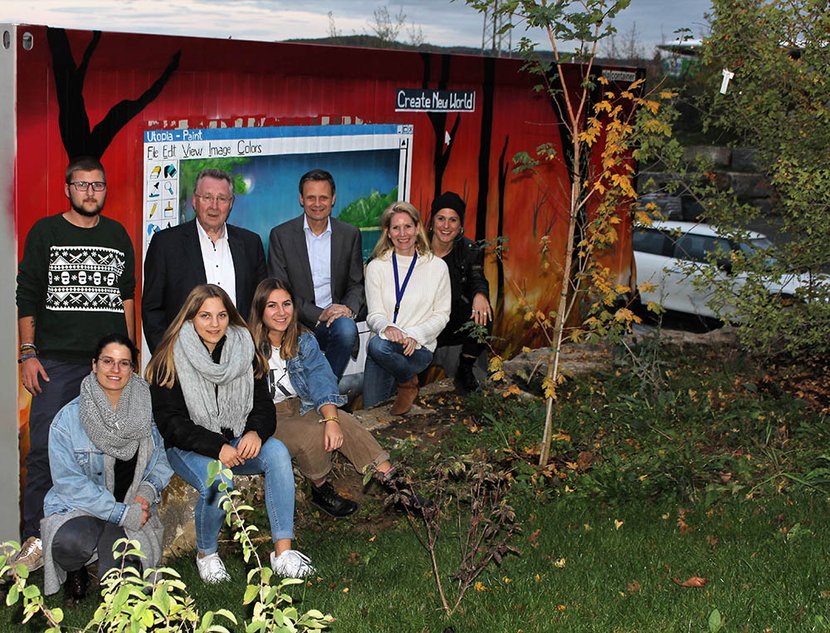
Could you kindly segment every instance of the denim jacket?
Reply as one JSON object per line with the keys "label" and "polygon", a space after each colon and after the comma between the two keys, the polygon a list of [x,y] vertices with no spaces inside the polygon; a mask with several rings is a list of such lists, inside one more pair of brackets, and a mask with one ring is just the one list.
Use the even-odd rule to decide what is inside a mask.
{"label": "denim jacket", "polygon": [[[47,493],[44,503],[44,516],[78,510],[120,526],[127,508],[126,504],[116,501],[112,493],[105,487],[104,453],[96,447],[88,437],[80,420],[79,396],[61,409],[52,422],[49,437],[49,455],[53,486]],[[149,500],[154,507],[161,499],[161,493],[173,475],[173,471],[167,460],[160,434],[153,423],[152,438],[154,448],[142,477],[142,482],[150,485],[155,493],[154,498]]]}
{"label": "denim jacket", "polygon": [[319,411],[322,406],[328,404],[333,404],[339,407],[347,402],[347,398],[339,393],[338,384],[329,364],[321,351],[314,335],[309,332],[303,332],[299,338],[299,353],[285,362],[290,381],[300,400],[300,414],[303,415],[311,409]]}

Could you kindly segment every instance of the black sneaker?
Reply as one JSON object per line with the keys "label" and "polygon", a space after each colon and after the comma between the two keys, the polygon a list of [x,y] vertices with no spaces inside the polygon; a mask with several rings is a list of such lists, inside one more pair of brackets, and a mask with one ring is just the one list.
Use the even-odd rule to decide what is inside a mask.
{"label": "black sneaker", "polygon": [[337,518],[341,518],[346,517],[354,513],[359,508],[358,504],[339,495],[330,482],[327,481],[319,487],[312,485],[311,496],[311,502],[317,507],[331,516]]}
{"label": "black sneaker", "polygon": [[76,571],[71,571],[67,573],[67,577],[64,586],[64,596],[66,601],[72,606],[86,597],[89,586],[89,574],[85,566]]}
{"label": "black sneaker", "polygon": [[454,380],[455,384],[459,391],[466,394],[475,392],[479,390],[479,384],[474,374],[472,365],[461,363],[458,367]]}

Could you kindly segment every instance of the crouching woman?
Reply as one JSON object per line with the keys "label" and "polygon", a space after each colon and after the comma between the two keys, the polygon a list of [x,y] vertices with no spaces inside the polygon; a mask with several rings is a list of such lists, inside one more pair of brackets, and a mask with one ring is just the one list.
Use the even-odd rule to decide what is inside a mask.
{"label": "crouching woman", "polygon": [[138,540],[145,557],[143,565],[155,568],[161,556],[163,528],[156,511],[161,493],[173,474],[166,457],[161,437],[153,422],[149,387],[135,372],[138,351],[130,339],[118,333],[100,339],[93,356],[92,371],[82,382],[79,396],[61,409],[52,423],[49,435],[49,459],[53,486],[46,495],[41,530],[44,541],[44,592],[48,595],[56,592],[65,579],[67,598],[81,600],[89,587],[86,565],[97,556],[99,577],[120,564],[112,552],[114,541],[125,537]]}

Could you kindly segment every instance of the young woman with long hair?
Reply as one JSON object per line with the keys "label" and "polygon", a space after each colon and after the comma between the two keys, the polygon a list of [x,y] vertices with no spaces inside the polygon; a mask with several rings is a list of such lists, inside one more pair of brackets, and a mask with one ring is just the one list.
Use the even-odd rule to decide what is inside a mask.
{"label": "young woman with long hair", "polygon": [[269,386],[276,405],[277,425],[275,436],[283,442],[302,473],[311,483],[311,502],[334,517],[348,516],[358,509],[356,503],[339,495],[328,479],[332,464],[332,453],[339,450],[361,474],[368,468],[376,472],[382,484],[392,486],[394,469],[387,453],[364,427],[351,414],[337,408],[347,400],[339,394],[337,381],[313,334],[299,323],[292,290],[287,283],[276,279],[264,279],[258,286],[254,295],[249,324],[258,352],[269,360]]}
{"label": "young woman with long hair", "polygon": [[293,539],[294,481],[290,458],[284,445],[273,437],[275,425],[274,406],[268,391],[266,359],[258,353],[245,323],[225,291],[216,285],[205,284],[195,287],[188,296],[182,308],[165,333],[145,373],[151,386],[154,417],[167,446],[167,456],[175,472],[197,490],[199,495],[195,510],[198,570],[204,582],[215,583],[228,580],[229,576],[218,553],[218,534],[225,519],[218,479],[211,487],[206,484],[209,463],[217,459],[235,474],[264,474],[265,499],[274,545],[270,563],[274,572],[285,577],[304,577],[314,571],[308,558],[290,547]]}

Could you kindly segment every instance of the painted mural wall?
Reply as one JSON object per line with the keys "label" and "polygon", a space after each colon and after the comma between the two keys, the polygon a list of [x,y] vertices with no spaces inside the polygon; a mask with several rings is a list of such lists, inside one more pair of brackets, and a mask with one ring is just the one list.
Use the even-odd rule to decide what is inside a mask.
{"label": "painted mural wall", "polygon": [[[508,350],[534,343],[533,335],[523,328],[513,281],[543,310],[552,310],[559,287],[567,221],[567,156],[562,153],[561,129],[552,104],[532,90],[533,78],[521,72],[519,60],[384,50],[62,30],[38,26],[18,26],[16,38],[17,142],[14,200],[18,258],[28,231],[39,218],[66,210],[63,172],[69,157],[86,154],[100,157],[108,172],[108,195],[104,214],[123,222],[133,238],[137,255],[143,253],[148,225],[146,133],[150,131],[297,126],[393,126],[411,133],[405,191],[426,220],[431,201],[444,190],[456,191],[468,202],[465,235],[476,240],[492,240],[498,235],[507,236],[509,249],[503,262],[491,257],[486,264],[496,316],[494,333]],[[546,167],[543,187],[527,175],[511,174],[512,155],[532,150],[543,143],[554,143],[563,159]],[[290,188],[289,195],[275,196],[272,224],[260,213],[263,230],[300,213],[295,190],[301,167],[295,160],[289,167],[298,173],[282,174],[269,185]],[[626,232],[609,261],[623,283],[628,280],[631,238]],[[548,275],[539,273],[539,242],[548,236],[554,265]],[[339,189],[348,187],[349,172],[334,173]],[[176,190],[175,197],[186,202],[192,192]],[[137,257],[136,278],[141,279],[141,257]]]}

